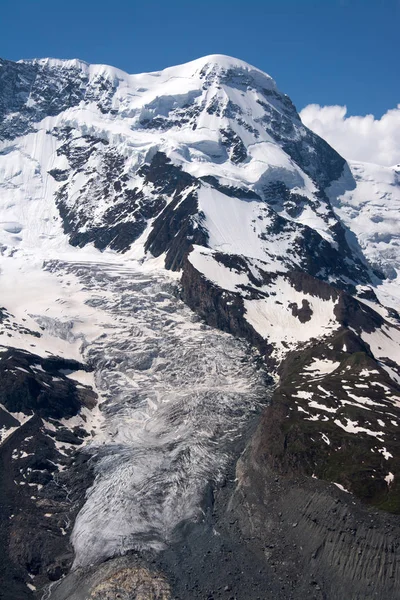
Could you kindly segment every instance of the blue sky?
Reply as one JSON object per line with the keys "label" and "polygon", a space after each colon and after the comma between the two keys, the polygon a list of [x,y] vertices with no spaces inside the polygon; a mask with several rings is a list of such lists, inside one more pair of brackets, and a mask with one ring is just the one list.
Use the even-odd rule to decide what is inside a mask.
{"label": "blue sky", "polygon": [[159,69],[191,60],[207,54],[220,53],[235,56],[255,65],[273,76],[281,90],[289,94],[299,110],[309,103],[348,105],[348,114],[361,115],[372,112],[377,118],[400,102],[399,49],[400,0],[204,0],[195,2],[188,0],[112,0],[3,0],[0,15],[1,34],[0,57],[11,59],[39,57],[80,58],[89,62],[108,63],[132,73]]}

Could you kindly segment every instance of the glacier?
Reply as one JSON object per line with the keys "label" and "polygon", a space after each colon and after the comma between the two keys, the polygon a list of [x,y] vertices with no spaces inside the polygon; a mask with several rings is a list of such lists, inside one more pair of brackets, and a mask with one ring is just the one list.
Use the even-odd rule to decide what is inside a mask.
{"label": "glacier", "polygon": [[[103,561],[131,550],[160,549],[173,539],[175,527],[186,520],[201,520],[203,496],[210,485],[217,486],[224,481],[227,465],[232,458],[233,443],[242,435],[249,420],[268,400],[269,392],[265,384],[265,373],[258,363],[256,353],[243,342],[203,324],[177,296],[176,281],[164,270],[143,272],[139,265],[110,262],[73,262],[51,261],[44,268],[55,277],[75,280],[86,296],[82,310],[103,324],[101,333],[89,340],[81,338],[83,356],[94,368],[95,385],[100,398],[101,417],[95,434],[83,450],[94,458],[96,476],[93,486],[87,491],[87,499],[77,518],[72,534],[76,567]],[[75,336],[79,331],[79,323],[74,323]],[[90,430],[93,424],[89,421],[85,426]]]}

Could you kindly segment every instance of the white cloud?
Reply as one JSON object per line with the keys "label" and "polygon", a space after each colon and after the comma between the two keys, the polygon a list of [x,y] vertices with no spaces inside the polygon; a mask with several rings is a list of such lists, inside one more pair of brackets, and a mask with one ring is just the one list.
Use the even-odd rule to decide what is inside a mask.
{"label": "white cloud", "polygon": [[400,163],[400,104],[395,108],[387,111],[379,120],[372,115],[346,117],[347,107],[343,106],[321,106],[317,104],[310,104],[299,113],[304,124],[323,138],[346,159],[373,163],[390,166]]}

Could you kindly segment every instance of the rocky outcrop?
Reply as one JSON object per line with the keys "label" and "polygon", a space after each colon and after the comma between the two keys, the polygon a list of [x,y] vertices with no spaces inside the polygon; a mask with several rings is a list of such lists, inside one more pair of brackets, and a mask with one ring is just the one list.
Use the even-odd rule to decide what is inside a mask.
{"label": "rocky outcrop", "polygon": [[184,266],[180,282],[182,299],[191,309],[202,317],[207,324],[247,340],[261,352],[267,362],[272,348],[254,329],[244,318],[243,297],[238,294],[227,292],[211,282],[198,271],[187,259]]}
{"label": "rocky outcrop", "polygon": [[78,370],[89,370],[88,367],[77,361],[53,357],[44,359],[34,354],[13,348],[10,348],[1,354],[0,361],[0,403],[11,413],[22,413],[28,416],[35,415],[46,419],[50,418],[57,419],[75,416],[83,406],[93,407],[95,403],[95,395],[91,390],[77,387],[76,383],[66,376]]}
{"label": "rocky outcrop", "polygon": [[5,439],[0,445],[0,541],[3,551],[0,573],[3,584],[0,597],[5,600],[31,598],[46,585],[61,578],[69,569],[73,560],[73,552],[69,539],[75,517],[83,503],[86,490],[93,480],[91,467],[87,457],[75,452],[90,434],[85,428],[76,424],[68,425],[68,419],[77,415],[85,407],[94,407],[96,397],[92,390],[67,377],[72,372],[89,368],[76,361],[53,357],[45,358],[26,352],[10,348],[0,354],[0,403],[3,408],[0,413],[2,433]]}
{"label": "rocky outcrop", "polygon": [[117,598],[123,600],[172,600],[170,587],[165,577],[160,573],[144,566],[141,561],[134,556],[112,559],[99,567],[94,567],[87,569],[78,569],[69,575],[67,579],[52,589],[51,598],[55,600],[113,600]]}
{"label": "rocky outcrop", "polygon": [[199,183],[196,179],[172,164],[165,154],[159,152],[154,157],[150,165],[142,170],[145,174],[145,180],[153,184],[158,193],[172,195],[172,200],[164,209],[155,220],[145,245],[145,249],[149,251],[156,257],[166,253],[165,264],[166,268],[176,271],[180,269],[193,244],[207,245],[208,234],[201,225],[201,215],[198,210],[197,191]]}

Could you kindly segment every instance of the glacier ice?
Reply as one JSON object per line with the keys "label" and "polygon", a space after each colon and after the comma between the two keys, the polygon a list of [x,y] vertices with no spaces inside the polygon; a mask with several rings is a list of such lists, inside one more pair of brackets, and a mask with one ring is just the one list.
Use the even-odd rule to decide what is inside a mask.
{"label": "glacier ice", "polygon": [[85,344],[84,355],[94,367],[97,387],[100,394],[103,425],[86,449],[93,457],[96,476],[93,486],[88,490],[86,502],[78,515],[72,536],[76,557],[75,566],[88,565],[133,549],[161,549],[173,538],[175,526],[184,521],[202,518],[201,501],[209,482],[217,485],[223,481],[233,442],[243,430],[249,417],[267,398],[263,372],[256,366],[256,358],[245,344],[229,335],[206,326],[177,298],[174,281],[162,271],[149,274],[124,266],[88,263],[55,263],[51,268],[76,275],[87,293],[87,305],[107,314],[113,322],[106,332]]}

